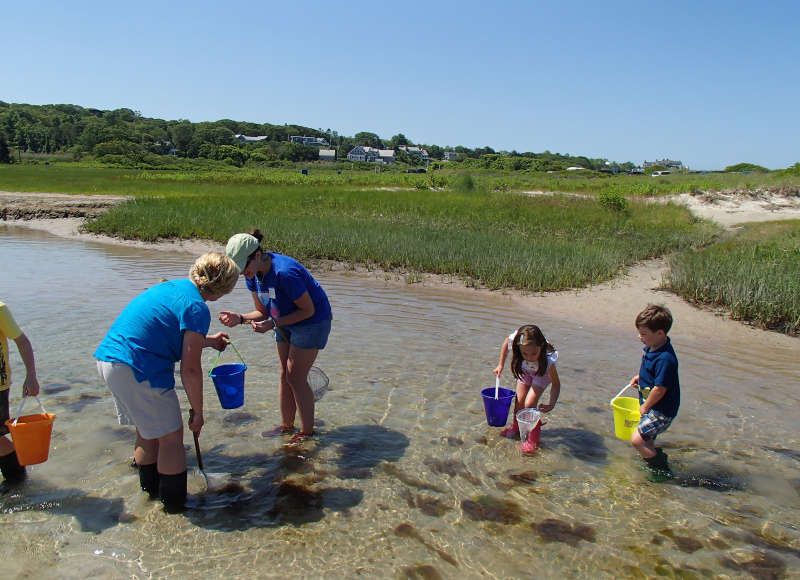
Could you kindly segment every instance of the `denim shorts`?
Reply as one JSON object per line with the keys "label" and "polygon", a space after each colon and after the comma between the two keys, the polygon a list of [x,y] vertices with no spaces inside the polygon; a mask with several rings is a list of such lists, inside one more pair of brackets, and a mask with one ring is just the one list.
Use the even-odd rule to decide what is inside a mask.
{"label": "denim shorts", "polygon": [[[331,329],[331,319],[308,324],[283,326],[279,328],[286,336],[291,345],[302,349],[317,349],[321,350],[325,348]],[[276,342],[285,342],[280,332],[275,332]]]}
{"label": "denim shorts", "polygon": [[662,433],[668,429],[673,419],[672,417],[668,417],[658,411],[651,409],[648,413],[642,416],[638,425],[638,430],[643,440],[648,441],[654,440],[658,434]]}

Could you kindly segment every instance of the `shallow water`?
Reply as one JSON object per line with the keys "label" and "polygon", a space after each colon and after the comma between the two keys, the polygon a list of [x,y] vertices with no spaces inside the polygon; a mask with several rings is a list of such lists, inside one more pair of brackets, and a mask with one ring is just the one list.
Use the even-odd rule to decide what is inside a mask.
{"label": "shallow water", "polygon": [[[672,334],[680,361],[683,402],[679,417],[661,442],[678,477],[670,484],[647,483],[631,445],[614,438],[609,399],[639,366],[640,346],[630,327],[594,321],[591,307],[567,317],[541,300],[522,303],[509,296],[400,284],[354,274],[314,272],[331,297],[335,318],[330,343],[317,360],[332,388],[317,405],[318,439],[297,448],[284,447],[285,440],[261,436],[277,423],[275,357],[271,337],[231,328],[232,339],[247,361],[245,407],[222,411],[208,379],[206,386],[206,425],[200,437],[205,464],[214,481],[236,481],[242,488],[223,493],[206,493],[187,437],[193,510],[170,517],[138,490],[138,477],[129,466],[133,437],[130,428],[117,426],[111,401],[97,375],[91,353],[120,309],[140,291],[164,278],[185,277],[192,255],[66,239],[0,222],[0,299],[7,302],[35,346],[44,405],[57,415],[49,461],[30,469],[30,482],[20,491],[1,497],[0,550],[5,575],[48,578],[197,576],[256,577],[629,577],[788,577],[800,574],[800,474],[798,341],[780,339],[758,340],[731,322],[723,333]],[[500,345],[509,331],[524,322],[537,322],[560,350],[561,399],[542,430],[538,455],[524,458],[485,421],[479,390],[490,385]],[[212,313],[249,308],[250,298],[241,282],[232,294],[211,305]],[[23,366],[12,344],[12,411],[16,408]],[[227,351],[220,362],[236,362],[235,353]],[[210,350],[204,360],[207,369],[216,353]],[[507,369],[503,386],[513,386]]]}

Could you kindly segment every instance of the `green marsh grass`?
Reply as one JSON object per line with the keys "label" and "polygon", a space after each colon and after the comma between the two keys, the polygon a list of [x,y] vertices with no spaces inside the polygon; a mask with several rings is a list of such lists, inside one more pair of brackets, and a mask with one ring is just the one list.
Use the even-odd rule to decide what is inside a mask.
{"label": "green marsh grass", "polygon": [[231,234],[257,227],[265,234],[265,247],[303,259],[316,258],[371,265],[381,268],[449,275],[468,280],[476,280],[490,288],[516,288],[531,291],[564,290],[608,280],[630,263],[687,247],[708,243],[718,232],[714,226],[693,219],[685,207],[632,203],[625,213],[606,209],[595,200],[563,196],[531,197],[513,194],[414,190],[391,191],[320,187],[307,188],[245,185],[220,187],[214,192],[207,183],[200,193],[174,192],[157,197],[143,196],[112,209],[86,226],[89,231],[145,240],[165,238],[209,238],[223,243]]}
{"label": "green marsh grass", "polygon": [[[764,174],[677,174],[655,177],[643,175],[574,174],[567,172],[553,174],[470,169],[466,175],[457,163],[425,174],[407,174],[402,166],[379,167],[379,172],[354,169],[348,164],[300,164],[295,168],[251,168],[219,167],[204,169],[139,170],[101,167],[85,163],[54,162],[50,166],[23,164],[0,166],[0,189],[7,190],[97,194],[153,194],[168,192],[216,191],[218,187],[248,186],[353,187],[373,188],[386,187],[414,189],[443,188],[463,190],[468,174],[470,191],[538,191],[583,193],[589,195],[605,192],[632,197],[644,197],[675,194],[772,188],[790,195],[800,195],[800,175],[776,172]],[[301,174],[301,168],[308,168],[308,175]]]}
{"label": "green marsh grass", "polygon": [[800,220],[749,224],[723,241],[707,248],[686,250],[671,257],[667,282],[672,290],[690,301],[728,309],[734,318],[795,335],[800,334]]}

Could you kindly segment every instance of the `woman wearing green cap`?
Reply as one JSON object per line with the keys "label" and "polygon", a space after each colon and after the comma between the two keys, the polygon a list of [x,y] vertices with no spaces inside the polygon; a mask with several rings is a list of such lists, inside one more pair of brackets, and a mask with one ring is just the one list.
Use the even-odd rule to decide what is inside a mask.
{"label": "woman wearing green cap", "polygon": [[274,430],[275,435],[293,433],[295,416],[299,412],[301,430],[292,437],[290,443],[300,442],[313,434],[314,416],[314,395],[308,383],[308,374],[320,350],[326,346],[331,327],[332,314],[328,297],[321,286],[301,263],[291,257],[261,249],[262,233],[256,229],[249,234],[242,233],[232,236],[227,243],[226,253],[237,265],[241,274],[245,276],[247,288],[251,291],[255,310],[242,313],[222,311],[218,319],[228,327],[248,323],[256,332],[263,333],[274,329],[280,368],[279,396],[281,425]]}

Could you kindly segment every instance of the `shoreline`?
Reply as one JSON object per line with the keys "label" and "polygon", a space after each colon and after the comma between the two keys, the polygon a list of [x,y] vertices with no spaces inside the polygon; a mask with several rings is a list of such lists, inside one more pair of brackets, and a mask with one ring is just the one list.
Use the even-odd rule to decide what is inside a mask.
{"label": "shoreline", "polygon": [[[646,303],[662,303],[671,309],[682,331],[702,336],[717,333],[756,336],[761,340],[796,341],[795,337],[763,329],[743,321],[733,320],[726,311],[693,304],[661,287],[662,276],[666,269],[665,259],[659,258],[638,263],[624,270],[614,279],[589,287],[557,292],[533,293],[513,289],[493,290],[469,287],[456,277],[414,272],[391,271],[329,260],[311,260],[307,265],[314,272],[361,277],[388,285],[421,287],[459,293],[480,293],[488,297],[502,297],[518,305],[521,310],[534,312],[544,310],[556,315],[579,319],[588,324],[610,321],[613,326],[630,327],[636,314]],[[79,231],[84,221],[114,205],[127,200],[129,196],[86,196],[67,194],[0,192],[0,218],[4,224],[44,231],[56,236],[87,241],[151,249],[164,248],[196,256],[209,251],[224,251],[224,245],[212,240],[162,240],[155,242],[129,240]],[[717,194],[711,199],[703,195],[683,194],[671,197],[671,201],[685,204],[696,216],[714,220],[729,229],[746,222],[782,219],[800,219],[800,197],[787,197]],[[25,219],[7,219],[9,200],[17,200],[17,208],[28,207],[36,217]]]}

